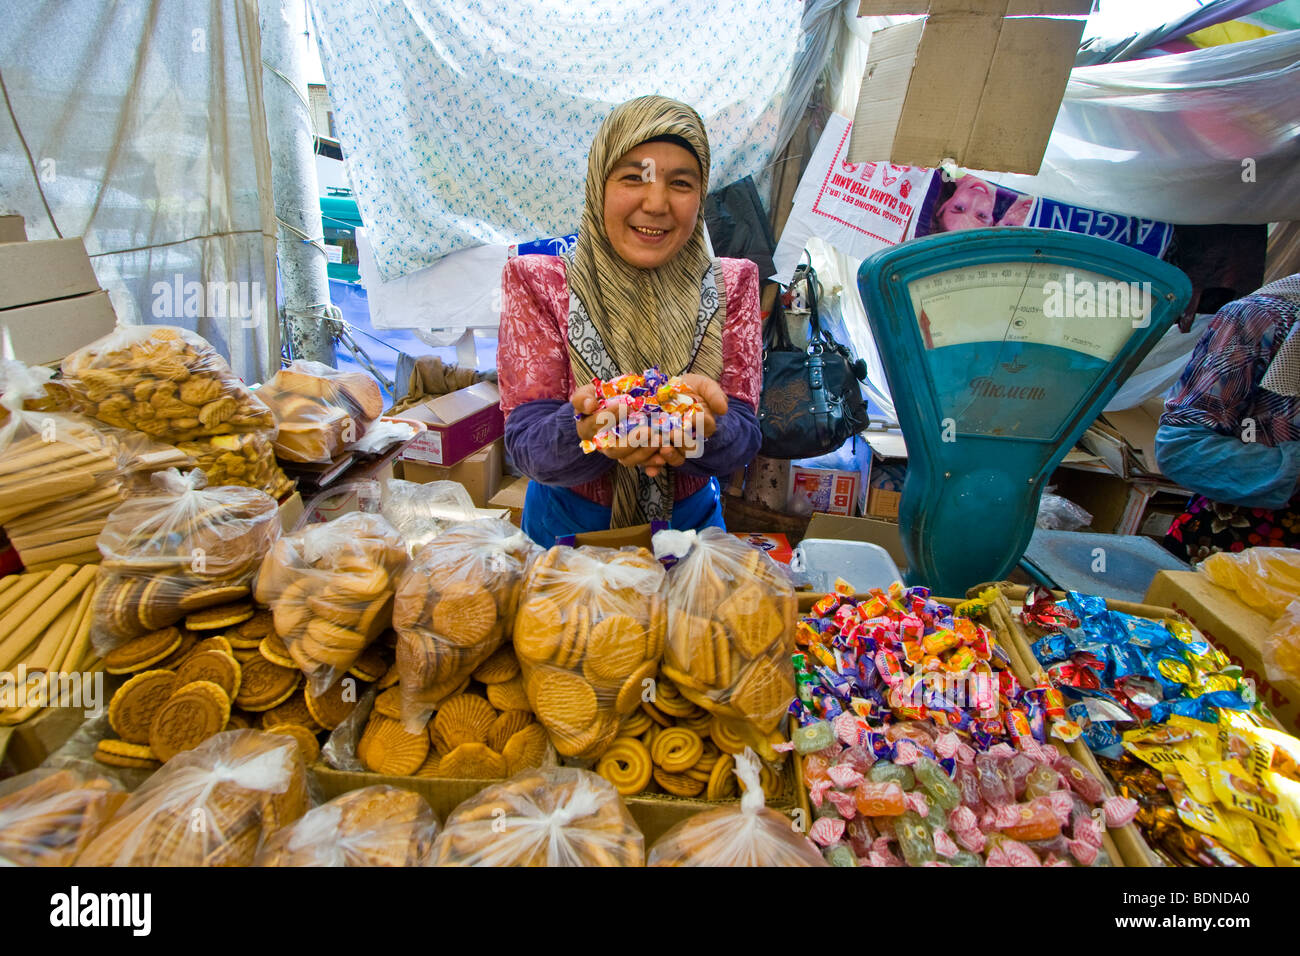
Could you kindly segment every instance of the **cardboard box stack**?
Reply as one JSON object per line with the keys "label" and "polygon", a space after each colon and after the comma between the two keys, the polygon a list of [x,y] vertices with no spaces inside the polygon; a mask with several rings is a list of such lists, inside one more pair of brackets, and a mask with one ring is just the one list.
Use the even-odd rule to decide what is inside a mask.
{"label": "cardboard box stack", "polygon": [[423,422],[428,429],[405,446],[396,462],[401,479],[414,482],[455,481],[465,487],[477,508],[485,508],[499,490],[504,470],[504,416],[501,410],[499,390],[490,382],[480,382],[463,389],[433,398],[403,411],[401,417]]}
{"label": "cardboard box stack", "polygon": [[29,365],[54,365],[71,352],[111,332],[116,324],[116,317],[107,292],[100,289],[81,238],[25,241],[20,217],[5,217],[0,227],[0,335],[7,334],[15,357]]}

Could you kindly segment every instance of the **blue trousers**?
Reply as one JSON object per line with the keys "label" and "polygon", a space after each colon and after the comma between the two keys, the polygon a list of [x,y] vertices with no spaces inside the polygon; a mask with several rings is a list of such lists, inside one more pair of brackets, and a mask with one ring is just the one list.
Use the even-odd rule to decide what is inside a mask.
{"label": "blue trousers", "polygon": [[[609,529],[611,509],[593,502],[564,487],[544,485],[534,481],[528,484],[522,518],[522,528],[540,547],[551,548],[557,537]],[[716,477],[700,490],[674,504],[670,526],[677,530],[698,530],[712,526],[725,529],[718,482]]]}

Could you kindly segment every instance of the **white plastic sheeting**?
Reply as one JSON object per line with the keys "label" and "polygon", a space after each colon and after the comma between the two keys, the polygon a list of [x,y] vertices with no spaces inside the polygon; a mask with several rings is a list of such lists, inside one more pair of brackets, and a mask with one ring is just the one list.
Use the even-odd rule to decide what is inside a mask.
{"label": "white plastic sheeting", "polygon": [[989,172],[1005,187],[1065,202],[1181,224],[1262,223],[1300,219],[1300,31],[1291,31],[1260,39],[1158,58],[1078,68],[1073,71],[1039,174],[1032,177]]}
{"label": "white plastic sheeting", "polygon": [[[29,239],[83,236],[101,286],[108,289],[120,323],[176,324],[197,331],[228,357],[237,374],[249,382],[263,381],[278,365],[279,338],[275,312],[275,237],[256,1],[154,0],[118,4],[95,0],[29,1],[5,5],[0,33],[0,71],[8,104],[0,100],[0,211],[24,215]],[[229,306],[232,297],[249,306],[247,318]]]}
{"label": "white plastic sheeting", "polygon": [[720,186],[753,174],[762,187],[800,34],[801,5],[785,0],[598,0],[560,5],[512,0],[311,0],[312,13],[338,127],[379,273],[387,280],[411,273],[456,250],[479,245],[498,245],[573,232],[579,222],[589,145],[600,123],[615,104],[649,92],[675,97],[696,107],[705,121],[713,150],[711,182]]}

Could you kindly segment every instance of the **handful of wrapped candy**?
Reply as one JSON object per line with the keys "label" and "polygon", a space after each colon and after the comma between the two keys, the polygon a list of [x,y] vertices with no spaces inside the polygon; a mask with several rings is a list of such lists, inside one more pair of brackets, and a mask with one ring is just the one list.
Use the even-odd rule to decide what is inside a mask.
{"label": "handful of wrapped candy", "polygon": [[[987,628],[930,597],[928,590],[897,585],[856,600],[851,586],[841,580],[798,625],[796,640],[805,650],[793,656],[800,693],[790,710],[801,726],[792,732],[792,746],[805,757],[804,770],[815,818],[809,834],[832,864],[853,866],[1107,865],[1110,861],[1103,847],[1103,826],[1123,826],[1138,810],[1134,800],[1107,796],[1103,784],[1084,767],[1047,742],[1046,720],[1065,717],[1060,693],[1048,687],[1024,688],[1006,668],[1008,659]],[[982,598],[956,609],[979,614]]]}
{"label": "handful of wrapped candy", "polygon": [[[658,435],[666,436],[683,429],[692,414],[704,408],[681,377],[665,375],[655,366],[640,374],[628,373],[608,381],[592,379],[601,400],[594,415],[611,414],[612,423],[597,433],[594,439],[580,441],[585,453],[618,445],[633,431],[643,427]],[[584,416],[574,415],[579,420]]]}
{"label": "handful of wrapped candy", "polygon": [[1217,724],[1221,711],[1262,712],[1253,686],[1230,660],[1182,620],[1155,621],[1107,609],[1104,599],[1071,591],[1059,604],[1044,588],[1027,592],[1021,618],[1036,637],[1030,648],[1052,684],[1066,697],[1068,716],[1082,727],[1085,743],[1097,754],[1115,759],[1123,752],[1122,732],[1115,724],[1165,723],[1173,714]]}

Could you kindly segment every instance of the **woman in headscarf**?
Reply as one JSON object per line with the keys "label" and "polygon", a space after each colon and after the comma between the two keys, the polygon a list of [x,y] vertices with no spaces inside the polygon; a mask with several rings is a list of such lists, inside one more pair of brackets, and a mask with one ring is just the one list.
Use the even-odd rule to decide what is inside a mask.
{"label": "woman in headscarf", "polygon": [[[659,96],[645,96],[617,106],[598,131],[589,156],[584,208],[577,244],[569,256],[518,256],[504,270],[498,361],[506,444],[513,461],[531,479],[523,513],[523,529],[541,545],[550,546],[558,536],[661,520],[680,530],[723,525],[718,481],[751,460],[762,441],[756,415],[761,385],[761,334],[757,266],[746,260],[710,258],[703,233],[702,207],[708,188],[709,144],[702,120],[690,106]],[[593,437],[603,424],[592,380],[645,371],[655,365],[666,375],[682,375],[706,409],[695,418],[693,431],[662,440],[642,432],[624,443],[584,454],[580,442]]]}

